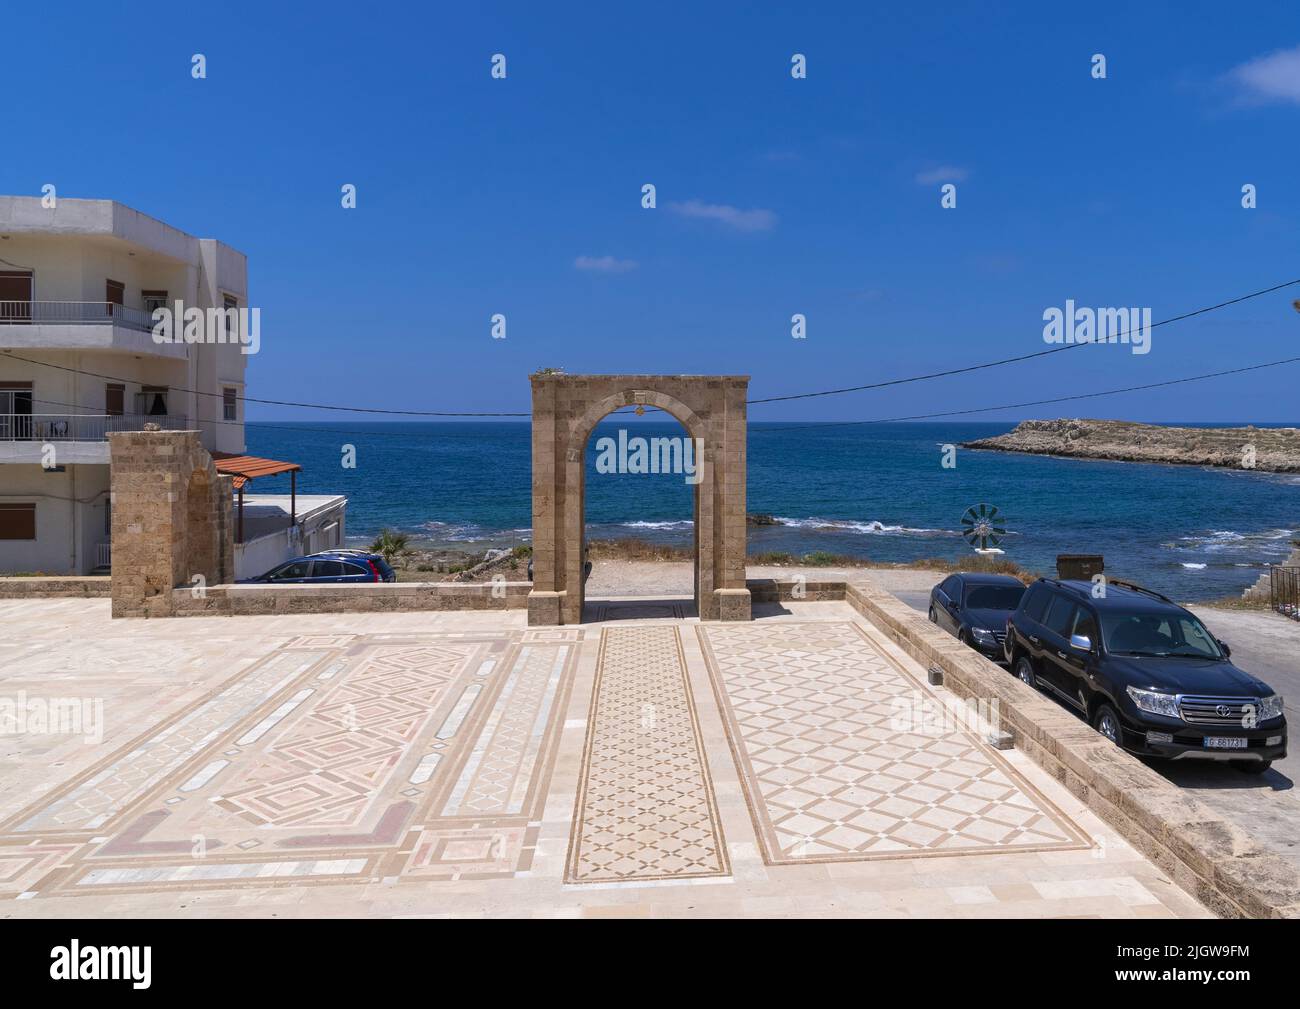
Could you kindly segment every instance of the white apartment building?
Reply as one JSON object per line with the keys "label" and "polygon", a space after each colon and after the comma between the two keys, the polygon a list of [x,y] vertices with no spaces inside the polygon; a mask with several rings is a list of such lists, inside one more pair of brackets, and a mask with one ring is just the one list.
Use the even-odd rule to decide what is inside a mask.
{"label": "white apartment building", "polygon": [[[151,422],[165,429],[199,430],[204,446],[217,457],[245,453],[243,394],[247,362],[236,333],[227,343],[159,343],[152,337],[154,307],[244,308],[248,307],[247,259],[243,254],[217,240],[197,238],[114,201],[59,198],[55,207],[44,206],[40,197],[0,197],[0,573],[84,574],[107,571],[111,563],[108,432],[140,430]],[[322,546],[321,527],[342,543],[343,497],[300,497],[280,524],[263,522],[258,532],[279,532],[283,544],[260,544],[257,558],[292,556],[305,541]]]}

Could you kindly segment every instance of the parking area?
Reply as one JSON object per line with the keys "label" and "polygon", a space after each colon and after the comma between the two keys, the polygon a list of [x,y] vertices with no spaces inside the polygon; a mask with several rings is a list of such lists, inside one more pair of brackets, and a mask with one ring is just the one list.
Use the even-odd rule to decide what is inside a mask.
{"label": "parking area", "polygon": [[[1300,868],[1300,793],[1295,786],[1300,777],[1300,755],[1293,743],[1286,758],[1278,761],[1262,776],[1249,776],[1224,765],[1189,761],[1149,761],[1149,766],[1243,828],[1246,832]],[[1265,681],[1286,699],[1289,720],[1300,695],[1300,623],[1268,612],[1194,606],[1189,607],[1216,636],[1231,644],[1233,664]],[[907,583],[888,586],[891,592],[918,612],[925,613],[929,605],[929,590]]]}
{"label": "parking area", "polygon": [[578,627],[528,628],[521,612],[447,612],[111,621],[106,600],[0,601],[0,699],[23,700],[27,726],[0,737],[0,911],[7,916],[253,915],[712,916],[1203,916],[1208,912],[1020,752],[994,750],[972,726],[920,714],[944,710],[945,690],[928,686],[923,670],[844,603],[796,603],[750,624],[706,624],[650,609],[605,613],[611,619]]}

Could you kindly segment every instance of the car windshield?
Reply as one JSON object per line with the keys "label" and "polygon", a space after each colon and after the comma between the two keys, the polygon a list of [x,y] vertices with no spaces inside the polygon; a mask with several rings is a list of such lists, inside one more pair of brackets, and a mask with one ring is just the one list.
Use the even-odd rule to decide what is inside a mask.
{"label": "car windshield", "polygon": [[1222,653],[1213,637],[1200,621],[1188,614],[1140,613],[1103,614],[1101,622],[1107,650],[1115,654],[1163,657],[1167,656],[1198,657],[1210,659],[1222,659]]}
{"label": "car windshield", "polygon": [[985,585],[977,585],[969,588],[966,593],[965,604],[968,608],[1011,611],[1018,607],[1025,590],[1023,586]]}

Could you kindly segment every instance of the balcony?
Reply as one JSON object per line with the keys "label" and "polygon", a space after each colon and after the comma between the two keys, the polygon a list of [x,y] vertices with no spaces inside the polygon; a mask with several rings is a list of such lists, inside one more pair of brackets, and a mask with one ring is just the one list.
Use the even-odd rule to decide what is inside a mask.
{"label": "balcony", "polygon": [[4,301],[0,301],[0,325],[30,325],[43,324],[66,325],[118,325],[151,333],[154,324],[150,313],[108,302]]}
{"label": "balcony", "polygon": [[187,356],[187,347],[182,342],[157,344],[152,337],[154,322],[150,312],[109,302],[21,301],[0,301],[0,347],[14,349],[90,349],[115,350],[183,358]]}
{"label": "balcony", "polygon": [[180,415],[0,414],[0,463],[45,464],[45,446],[52,443],[58,446],[54,452],[54,464],[107,464],[109,460],[108,434],[116,432],[143,431],[147,425],[157,425],[160,430],[187,430],[187,417]]}

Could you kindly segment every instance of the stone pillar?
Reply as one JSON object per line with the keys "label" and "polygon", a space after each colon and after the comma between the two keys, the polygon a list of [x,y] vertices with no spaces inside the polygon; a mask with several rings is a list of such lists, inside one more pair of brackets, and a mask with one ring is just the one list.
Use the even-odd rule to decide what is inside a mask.
{"label": "stone pillar", "polygon": [[195,585],[195,576],[201,576],[203,585],[210,586],[233,580],[233,540],[230,479],[219,476],[196,431],[145,431],[110,433],[112,516],[112,616],[117,617],[171,616],[173,587]]}

